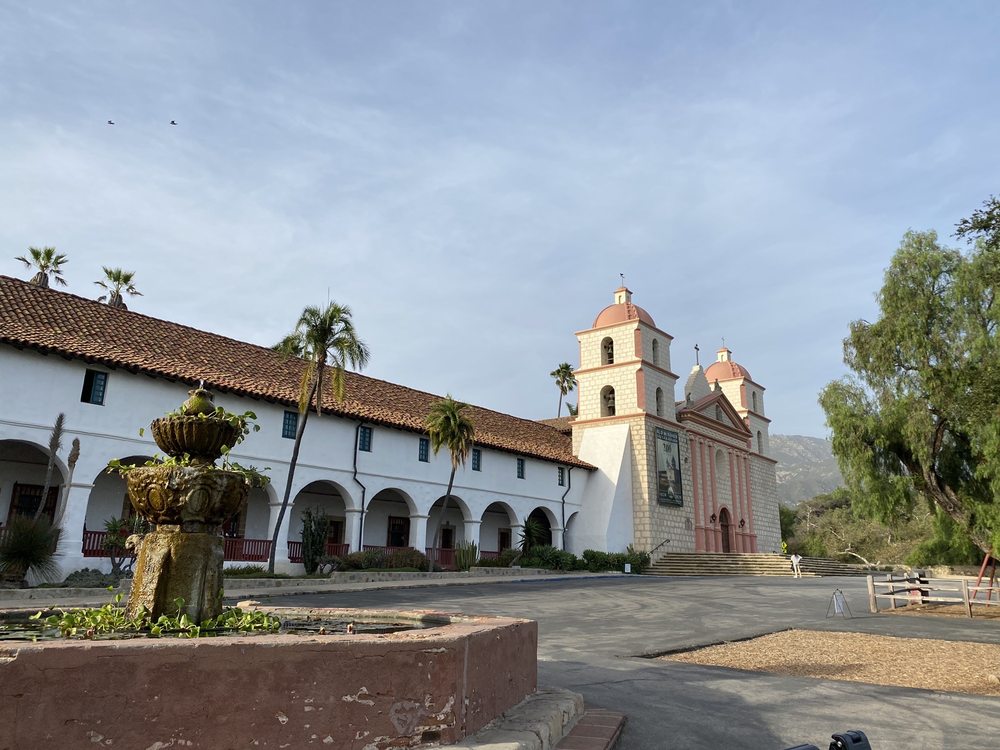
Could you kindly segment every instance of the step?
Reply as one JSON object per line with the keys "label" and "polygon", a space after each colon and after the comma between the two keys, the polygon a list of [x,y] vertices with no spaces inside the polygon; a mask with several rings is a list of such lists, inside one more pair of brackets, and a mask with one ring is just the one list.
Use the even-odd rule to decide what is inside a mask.
{"label": "step", "polygon": [[570,732],[561,739],[555,746],[555,750],[610,750],[616,746],[627,718],[623,714],[603,709],[587,709],[579,719]]}

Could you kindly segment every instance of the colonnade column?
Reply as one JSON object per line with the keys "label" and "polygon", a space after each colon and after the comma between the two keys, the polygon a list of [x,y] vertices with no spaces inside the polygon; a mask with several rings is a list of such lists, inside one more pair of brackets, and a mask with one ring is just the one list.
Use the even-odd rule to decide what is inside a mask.
{"label": "colonnade column", "polygon": [[361,525],[362,511],[358,509],[347,508],[345,511],[345,540],[349,546],[348,548],[349,552],[361,551],[362,547],[361,530]]}
{"label": "colonnade column", "polygon": [[410,523],[408,545],[424,554],[433,543],[432,539],[429,543],[427,538],[428,528],[428,515],[414,514],[409,515]]}
{"label": "colonnade column", "polygon": [[564,549],[563,544],[563,539],[564,529],[560,527],[552,527],[550,530],[552,538],[552,546],[557,549],[561,550]]}
{"label": "colonnade column", "polygon": [[[68,486],[62,518],[59,520],[60,530],[56,562],[64,576],[72,571],[85,567],[83,551],[83,536],[90,494],[95,485],[88,483],[74,483]],[[103,527],[93,531],[104,531]]]}
{"label": "colonnade column", "polygon": [[480,534],[481,520],[472,520],[464,519],[463,522],[464,526],[463,531],[463,539],[466,544],[471,543],[475,543],[478,548],[480,541]]}
{"label": "colonnade column", "polygon": [[[291,502],[286,509],[278,535],[275,553],[275,572],[291,572],[292,566],[288,554],[288,543],[291,513],[294,506]],[[274,532],[282,505],[281,499],[269,503],[268,539],[274,539]]]}

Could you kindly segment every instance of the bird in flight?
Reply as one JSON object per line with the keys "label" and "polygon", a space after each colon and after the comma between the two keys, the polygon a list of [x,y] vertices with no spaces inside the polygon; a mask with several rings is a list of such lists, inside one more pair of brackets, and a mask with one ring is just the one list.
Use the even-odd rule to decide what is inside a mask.
{"label": "bird in flight", "polygon": [[107,124],[110,125],[115,125],[115,124],[111,119],[107,120]]}
{"label": "bird in flight", "polygon": [[177,123],[175,120],[171,120],[169,124],[176,127]]}

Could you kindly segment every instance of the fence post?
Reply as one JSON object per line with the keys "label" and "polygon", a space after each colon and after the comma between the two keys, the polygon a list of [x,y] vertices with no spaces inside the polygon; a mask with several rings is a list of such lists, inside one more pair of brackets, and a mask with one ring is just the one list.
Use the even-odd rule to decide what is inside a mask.
{"label": "fence post", "polygon": [[888,587],[887,592],[889,596],[889,605],[892,610],[896,609],[896,600],[894,596],[895,592],[895,588],[893,584],[894,580],[893,575],[890,573],[886,575],[886,579],[889,583]]}
{"label": "fence post", "polygon": [[866,576],[869,598],[869,609],[871,613],[878,613],[878,608],[874,583],[874,577],[871,575]]}
{"label": "fence post", "polygon": [[[918,583],[923,587],[929,586],[929,580],[926,574],[926,571],[921,570],[916,572],[917,573]],[[920,599],[922,605],[926,605],[930,591],[926,588],[920,588]]]}
{"label": "fence post", "polygon": [[969,619],[972,619],[972,607],[969,595],[968,580],[962,577],[961,582],[963,602],[967,610]]}

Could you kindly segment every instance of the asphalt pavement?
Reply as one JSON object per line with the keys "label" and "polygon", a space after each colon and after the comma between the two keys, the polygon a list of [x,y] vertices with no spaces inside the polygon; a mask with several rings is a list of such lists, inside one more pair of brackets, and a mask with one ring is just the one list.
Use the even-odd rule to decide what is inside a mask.
{"label": "asphalt pavement", "polygon": [[[820,629],[1000,644],[1000,625],[995,621],[868,614],[865,578],[769,578],[765,577],[667,578],[629,576],[621,578],[552,580],[422,588],[372,590],[287,596],[257,596],[262,602],[300,606],[432,608],[446,611],[526,617],[539,621],[539,684],[582,692],[588,706],[623,712],[629,717],[619,747],[623,750],[729,749],[780,750],[808,742],[827,749],[832,733],[856,728],[865,731],[874,750],[954,748],[992,750],[1000,747],[1000,699],[821,679],[787,677],[654,660],[647,657],[672,650],[740,639],[791,628]],[[853,617],[826,616],[835,589],[843,590]],[[1000,672],[1000,664],[983,667]]]}

